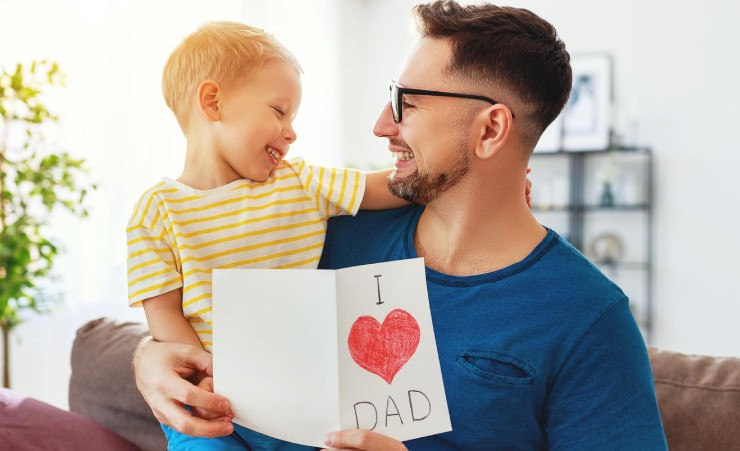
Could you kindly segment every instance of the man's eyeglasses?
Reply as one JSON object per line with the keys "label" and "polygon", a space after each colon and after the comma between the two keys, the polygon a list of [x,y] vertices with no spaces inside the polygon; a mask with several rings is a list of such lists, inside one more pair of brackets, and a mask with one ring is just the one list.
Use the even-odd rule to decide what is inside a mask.
{"label": "man's eyeglasses", "polygon": [[[399,85],[394,81],[390,79],[389,84],[389,90],[393,119],[396,124],[402,122],[403,104],[403,95],[416,95],[435,96],[473,99],[485,101],[493,105],[497,104],[498,102],[490,98],[484,96],[469,94],[456,93],[437,91],[417,89],[403,87]],[[514,117],[513,112],[511,117]]]}

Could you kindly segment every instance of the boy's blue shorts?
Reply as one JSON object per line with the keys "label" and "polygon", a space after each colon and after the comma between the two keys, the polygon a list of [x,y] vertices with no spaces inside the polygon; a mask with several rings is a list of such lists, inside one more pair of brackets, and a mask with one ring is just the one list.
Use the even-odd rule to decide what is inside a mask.
{"label": "boy's blue shorts", "polygon": [[230,451],[235,450],[266,451],[310,451],[320,449],[287,442],[270,437],[234,423],[234,431],[231,435],[217,438],[206,438],[189,436],[178,432],[162,423],[161,426],[168,441],[168,451],[196,451],[207,450]]}

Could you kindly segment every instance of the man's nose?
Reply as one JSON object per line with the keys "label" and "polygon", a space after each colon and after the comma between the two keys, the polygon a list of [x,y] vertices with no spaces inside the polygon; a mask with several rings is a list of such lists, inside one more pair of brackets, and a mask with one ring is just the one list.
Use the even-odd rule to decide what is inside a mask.
{"label": "man's nose", "polygon": [[383,137],[394,136],[398,134],[398,125],[394,122],[391,110],[391,104],[389,100],[385,106],[377,120],[373,130],[374,134],[379,137]]}

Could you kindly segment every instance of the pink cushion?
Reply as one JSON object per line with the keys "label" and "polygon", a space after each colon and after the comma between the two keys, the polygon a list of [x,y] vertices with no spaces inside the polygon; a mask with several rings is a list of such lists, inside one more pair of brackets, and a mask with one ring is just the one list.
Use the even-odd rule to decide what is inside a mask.
{"label": "pink cushion", "polygon": [[8,389],[0,388],[0,447],[4,450],[24,451],[73,449],[79,451],[120,450],[133,451],[139,448],[111,431],[80,415],[59,409],[43,402],[19,394]]}

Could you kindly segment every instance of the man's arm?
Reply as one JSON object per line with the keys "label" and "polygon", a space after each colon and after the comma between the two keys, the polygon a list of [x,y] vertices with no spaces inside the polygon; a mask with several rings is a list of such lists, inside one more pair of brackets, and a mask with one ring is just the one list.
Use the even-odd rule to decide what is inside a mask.
{"label": "man's arm", "polygon": [[545,427],[548,439],[548,448],[555,450],[622,450],[627,449],[666,450],[667,446],[659,414],[647,352],[643,339],[629,309],[627,299],[623,298],[614,305],[592,324],[565,360],[552,385],[545,409]]}
{"label": "man's arm", "polygon": [[[228,399],[197,387],[186,379],[201,373],[212,376],[212,355],[200,347],[175,343],[159,343],[148,337],[141,342],[135,353],[133,363],[137,387],[159,421],[184,434],[205,437],[215,437],[227,435],[233,432],[233,426],[230,421],[233,417]],[[218,418],[207,420],[193,416],[185,407],[185,405],[198,407],[219,414]]]}

